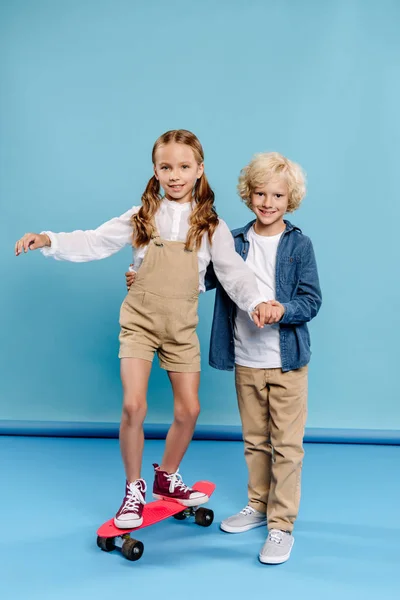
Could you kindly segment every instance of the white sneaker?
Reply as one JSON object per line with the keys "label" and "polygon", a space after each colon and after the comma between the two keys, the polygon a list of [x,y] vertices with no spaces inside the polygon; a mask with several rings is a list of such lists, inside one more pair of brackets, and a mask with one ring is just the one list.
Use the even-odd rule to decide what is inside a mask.
{"label": "white sneaker", "polygon": [[267,519],[265,514],[258,511],[250,506],[247,506],[238,513],[222,521],[219,527],[224,531],[230,533],[238,533],[245,532],[254,528],[262,526],[267,524]]}
{"label": "white sneaker", "polygon": [[275,529],[271,529],[266,541],[260,552],[259,557],[260,562],[267,564],[279,564],[285,562],[289,559],[294,542],[294,538],[290,533]]}

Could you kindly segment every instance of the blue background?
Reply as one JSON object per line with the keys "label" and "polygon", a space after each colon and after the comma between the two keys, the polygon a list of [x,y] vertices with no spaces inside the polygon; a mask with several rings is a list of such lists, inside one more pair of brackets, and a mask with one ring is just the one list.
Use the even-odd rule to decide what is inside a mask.
{"label": "blue background", "polygon": [[[399,319],[398,182],[400,79],[400,4],[394,0],[293,1],[172,1],[84,0],[52,1],[0,1],[0,197],[1,335],[0,420],[99,423],[119,422],[121,400],[118,353],[118,314],[125,292],[124,273],[131,259],[129,248],[103,262],[76,265],[44,259],[38,251],[17,259],[13,255],[14,241],[27,231],[90,229],[137,204],[151,172],[151,149],[156,137],[170,128],[187,128],[195,132],[205,148],[207,175],[216,193],[218,211],[232,229],[245,223],[253,217],[236,194],[237,175],[255,152],[277,150],[303,165],[309,177],[308,194],[300,210],[290,218],[312,238],[317,256],[324,298],[323,308],[311,326],[313,357],[310,370],[309,428],[400,430],[400,408],[397,378]],[[199,424],[220,427],[239,424],[232,374],[212,370],[206,365],[214,293],[201,297],[199,330],[204,362],[201,389],[202,412]],[[168,379],[157,365],[151,376],[148,423],[161,424],[171,421],[172,400]]]}

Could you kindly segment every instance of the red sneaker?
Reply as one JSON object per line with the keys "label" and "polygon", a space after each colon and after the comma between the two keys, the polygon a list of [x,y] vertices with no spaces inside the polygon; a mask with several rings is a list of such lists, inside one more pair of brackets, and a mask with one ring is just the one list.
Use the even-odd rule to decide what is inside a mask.
{"label": "red sneaker", "polygon": [[184,484],[178,470],[174,473],[170,474],[161,470],[157,464],[153,464],[155,471],[155,476],[153,488],[153,497],[157,499],[163,499],[167,500],[172,499],[187,507],[198,506],[205,503],[209,500],[209,497],[205,494],[189,487]]}
{"label": "red sneaker", "polygon": [[142,513],[145,504],[146,484],[142,478],[130,483],[126,480],[125,496],[121,506],[114,519],[115,526],[121,529],[129,529],[138,527],[142,525],[143,521]]}

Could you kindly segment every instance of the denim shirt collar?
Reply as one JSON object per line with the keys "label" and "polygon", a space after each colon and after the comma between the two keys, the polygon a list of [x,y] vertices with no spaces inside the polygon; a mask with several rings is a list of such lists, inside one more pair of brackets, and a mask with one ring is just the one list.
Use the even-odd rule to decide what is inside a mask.
{"label": "denim shirt collar", "polygon": [[[250,229],[256,222],[255,218],[242,228],[237,229],[234,233],[234,237],[238,237],[240,236],[243,238],[244,242],[249,242],[248,237],[248,233]],[[284,222],[286,226],[284,232],[285,233],[286,233],[292,230],[296,230],[301,231],[298,227],[294,226],[290,221],[286,220],[284,220]]]}

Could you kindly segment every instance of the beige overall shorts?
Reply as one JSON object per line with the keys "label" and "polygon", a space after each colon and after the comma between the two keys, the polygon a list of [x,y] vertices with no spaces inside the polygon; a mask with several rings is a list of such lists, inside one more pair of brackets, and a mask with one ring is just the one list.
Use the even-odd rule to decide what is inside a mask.
{"label": "beige overall shorts", "polygon": [[199,277],[197,251],[185,251],[185,242],[170,241],[162,240],[157,233],[151,240],[142,264],[137,273],[135,281],[121,307],[120,316],[120,347],[119,358],[139,358],[151,361],[157,351],[161,368],[169,371],[182,372],[200,372],[200,349],[196,329],[198,321],[198,311]]}

